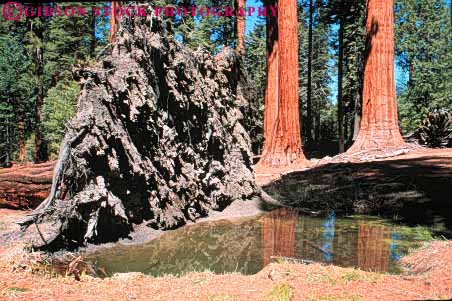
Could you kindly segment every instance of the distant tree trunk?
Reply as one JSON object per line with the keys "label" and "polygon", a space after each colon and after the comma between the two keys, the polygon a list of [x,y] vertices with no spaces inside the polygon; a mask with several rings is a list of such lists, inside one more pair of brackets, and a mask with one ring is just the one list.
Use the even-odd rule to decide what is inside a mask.
{"label": "distant tree trunk", "polygon": [[[237,15],[236,18],[236,27],[237,45],[236,49],[243,61],[245,61],[245,52],[246,54],[245,45],[245,29],[246,23],[245,16],[243,15]],[[244,11],[245,10],[246,4],[246,0],[235,0],[235,6],[236,10],[241,7]]]}
{"label": "distant tree trunk", "polygon": [[361,98],[361,93],[358,89],[356,93],[355,104],[354,120],[353,127],[353,134],[352,141],[356,141],[357,138],[359,134],[360,129],[361,117],[361,109],[362,105]]}
{"label": "distant tree trunk", "polygon": [[320,116],[320,105],[319,103],[316,107],[315,122],[315,139],[314,137],[315,143],[318,143],[320,140],[321,139],[320,134],[321,125]]}
{"label": "distant tree trunk", "polygon": [[313,37],[313,0],[309,0],[309,19],[308,42],[308,57],[307,92],[307,119],[304,123],[305,127],[305,132],[307,136],[306,138],[308,143],[312,142],[312,126],[313,122],[312,115],[312,73],[313,43],[312,39]]}
{"label": "distant tree trunk", "polygon": [[31,22],[31,28],[30,28],[37,40],[34,51],[34,60],[35,74],[37,82],[37,93],[36,98],[34,115],[35,137],[35,144],[34,148],[33,157],[35,163],[43,162],[47,160],[47,154],[44,145],[42,137],[41,128],[41,116],[42,108],[44,100],[44,81],[43,74],[44,68],[42,43],[43,39],[43,30],[38,26],[34,26],[33,22]]}
{"label": "distant tree trunk", "polygon": [[120,1],[111,1],[110,8],[110,38],[109,36],[110,43],[114,43],[115,41],[115,35],[117,32],[119,28],[120,22],[120,15],[116,14],[116,10],[121,6]]}
{"label": "distant tree trunk", "polygon": [[367,35],[367,55],[365,63],[361,128],[357,139],[354,144],[347,152],[351,154],[370,149],[395,148],[403,146],[404,142],[399,130],[395,89],[394,70],[394,23],[393,0],[368,0],[368,12],[366,25]]}
{"label": "distant tree trunk", "polygon": [[[279,52],[278,67],[278,101],[276,111],[276,118],[272,128],[267,128],[265,139],[263,154],[257,168],[264,168],[269,167],[282,168],[294,164],[306,165],[308,164],[301,148],[301,142],[298,100],[298,68],[293,66],[298,66],[298,33],[297,4],[297,0],[279,0],[278,5],[278,48]],[[274,109],[271,106],[265,109]]]}
{"label": "distant tree trunk", "polygon": [[339,153],[343,153],[345,151],[344,134],[343,97],[343,71],[344,49],[344,17],[340,17],[339,31],[338,62],[338,84],[337,107],[338,127],[339,149]]}
{"label": "distant tree trunk", "polygon": [[408,85],[411,87],[413,87],[414,83],[414,65],[411,61],[409,64],[409,72]]}
{"label": "distant tree trunk", "polygon": [[[18,151],[19,149],[18,161],[21,162],[25,161],[26,152],[25,141],[25,129],[24,114],[23,109],[19,108],[15,110],[16,120],[17,130],[18,136],[17,134],[18,140]],[[7,127],[9,126],[8,124]]]}
{"label": "distant tree trunk", "polygon": [[96,41],[96,18],[95,14],[92,14],[90,17],[90,55],[92,58],[95,57]]}

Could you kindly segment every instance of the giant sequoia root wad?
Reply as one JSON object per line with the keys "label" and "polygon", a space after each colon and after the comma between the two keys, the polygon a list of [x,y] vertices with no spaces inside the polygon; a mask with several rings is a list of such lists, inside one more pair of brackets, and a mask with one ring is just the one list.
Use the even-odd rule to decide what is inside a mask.
{"label": "giant sequoia root wad", "polygon": [[114,44],[108,54],[103,54],[94,66],[80,68],[74,72],[81,85],[76,116],[68,123],[53,177],[53,182],[49,197],[22,223],[33,246],[46,249],[57,249],[118,240],[129,235],[136,225],[145,224],[155,229],[172,229],[207,215],[210,210],[222,210],[236,199],[248,200],[256,194],[251,160],[250,139],[244,128],[244,113],[248,108],[239,56],[228,47],[215,57],[201,49],[193,51],[184,48],[171,36],[162,20],[151,16],[123,19]]}

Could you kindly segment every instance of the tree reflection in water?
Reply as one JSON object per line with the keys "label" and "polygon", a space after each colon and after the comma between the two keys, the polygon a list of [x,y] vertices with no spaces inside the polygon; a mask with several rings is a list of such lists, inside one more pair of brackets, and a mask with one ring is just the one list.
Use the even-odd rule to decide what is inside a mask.
{"label": "tree reflection in water", "polygon": [[264,217],[262,223],[262,257],[264,266],[270,262],[273,256],[294,257],[295,253],[295,228],[298,215],[295,211],[284,208],[273,211]]}
{"label": "tree reflection in water", "polygon": [[389,271],[389,267],[390,251],[389,244],[391,228],[379,225],[359,224],[358,241],[358,267],[366,271],[385,272]]}

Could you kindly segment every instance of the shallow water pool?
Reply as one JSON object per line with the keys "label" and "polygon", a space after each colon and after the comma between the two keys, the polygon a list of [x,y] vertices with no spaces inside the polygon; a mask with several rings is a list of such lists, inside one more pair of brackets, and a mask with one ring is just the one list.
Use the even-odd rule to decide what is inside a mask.
{"label": "shallow water pool", "polygon": [[254,217],[200,223],[167,232],[147,244],[130,246],[117,246],[87,255],[84,259],[93,264],[100,273],[108,276],[118,272],[141,272],[154,276],[160,276],[168,274],[181,275],[195,271],[211,271],[219,274],[234,272],[245,274],[255,274],[272,261],[283,259],[298,262],[318,262],[346,267],[354,267],[369,271],[389,273],[397,273],[401,271],[398,261],[412,248],[418,247],[425,241],[432,239],[429,229],[418,227],[414,228],[392,224],[385,220],[373,217],[362,217],[338,218],[332,213],[322,218],[301,216],[295,210],[279,209],[268,213]]}

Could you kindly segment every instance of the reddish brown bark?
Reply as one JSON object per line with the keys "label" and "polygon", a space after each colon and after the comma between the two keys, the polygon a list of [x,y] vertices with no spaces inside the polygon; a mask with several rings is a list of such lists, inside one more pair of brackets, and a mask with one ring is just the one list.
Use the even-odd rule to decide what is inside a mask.
{"label": "reddish brown bark", "polygon": [[33,208],[40,204],[45,199],[49,193],[52,181],[53,167],[54,169],[55,161],[38,164],[14,165],[10,168],[0,169],[0,207],[15,208],[24,208],[28,207]]}
{"label": "reddish brown bark", "polygon": [[[277,20],[278,32],[277,50],[273,49],[268,55],[267,82],[264,137],[265,139],[263,153],[261,159],[258,164],[257,168],[263,170],[270,167],[280,168],[295,164],[308,165],[301,148],[301,142],[298,100],[298,35],[297,0],[280,0],[278,3],[278,16]],[[276,81],[277,85],[276,93],[275,91]],[[277,75],[278,80],[273,78]],[[269,35],[268,38],[275,38]],[[277,72],[273,68],[277,68]]]}
{"label": "reddish brown bark", "polygon": [[383,226],[359,225],[358,242],[358,267],[363,270],[367,271],[382,272],[387,272],[389,268],[390,247],[389,249],[390,229]]}
{"label": "reddish brown bark", "polygon": [[[278,105],[278,33],[277,18],[271,14],[267,14],[266,19],[266,33],[267,37],[266,44],[267,76],[266,81],[265,100],[264,123],[264,137],[270,137],[275,122]],[[268,1],[265,5],[276,5],[275,1]],[[264,143],[264,149],[266,149],[266,145],[269,141],[267,138]]]}
{"label": "reddish brown bark", "polygon": [[357,139],[353,145],[347,152],[351,154],[370,149],[395,148],[403,146],[404,142],[399,130],[395,89],[394,70],[394,23],[393,0],[368,0],[367,4],[368,10],[367,22],[366,27],[368,39],[368,53],[365,66],[362,112],[361,128]]}
{"label": "reddish brown bark", "polygon": [[110,7],[110,34],[109,39],[111,44],[115,42],[115,35],[119,29],[120,21],[120,15],[116,13],[117,11],[120,7],[120,1],[112,1]]}
{"label": "reddish brown bark", "polygon": [[273,256],[294,257],[295,251],[295,229],[297,218],[297,214],[293,211],[286,209],[281,209],[275,211],[264,217],[262,227],[262,248],[263,264],[264,266],[270,263]]}
{"label": "reddish brown bark", "polygon": [[[245,30],[246,22],[244,13],[242,14],[238,14],[236,18],[236,24],[237,46],[236,48],[243,61],[245,61]],[[243,12],[245,11],[246,1],[247,0],[235,0],[235,5],[236,9],[241,8]]]}

